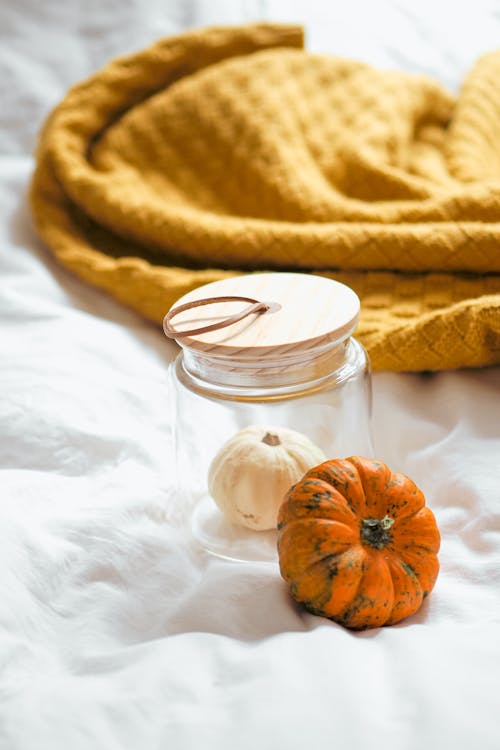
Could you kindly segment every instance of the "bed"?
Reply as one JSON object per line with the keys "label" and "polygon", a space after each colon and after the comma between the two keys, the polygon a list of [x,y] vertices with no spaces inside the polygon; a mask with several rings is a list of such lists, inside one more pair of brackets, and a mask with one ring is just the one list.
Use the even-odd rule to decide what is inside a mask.
{"label": "bed", "polygon": [[175,497],[172,478],[172,441],[167,369],[178,349],[153,325],[61,268],[36,237],[26,201],[37,131],[70,85],[84,78],[115,56],[140,49],[160,37],[198,26],[268,20],[304,23],[309,50],[353,57],[378,66],[431,74],[455,92],[464,73],[477,57],[497,46],[500,35],[500,4],[484,0],[464,4],[396,2],[328,4],[315,0],[168,1],[43,2],[4,0],[0,8],[0,88],[2,99],[0,156],[1,270],[0,466],[1,470],[0,746],[6,750],[206,748],[369,748],[498,748],[500,744],[499,702],[500,674],[500,370],[496,367],[421,374],[374,374],[374,426],[380,458],[413,478],[425,492],[442,532],[441,572],[434,591],[416,615],[394,626],[355,633],[293,605],[275,564],[230,562],[193,551],[170,513]]}

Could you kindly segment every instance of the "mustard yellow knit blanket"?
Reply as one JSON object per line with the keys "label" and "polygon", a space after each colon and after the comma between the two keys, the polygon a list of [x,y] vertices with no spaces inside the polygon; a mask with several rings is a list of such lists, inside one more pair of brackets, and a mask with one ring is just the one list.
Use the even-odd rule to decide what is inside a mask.
{"label": "mustard yellow knit blanket", "polygon": [[158,324],[177,298],[197,285],[253,269],[292,269],[327,274],[351,286],[362,298],[362,316],[357,335],[369,350],[374,369],[413,370],[487,365],[500,362],[500,50],[481,58],[466,78],[457,100],[430,78],[400,72],[375,70],[364,63],[304,52],[301,28],[269,25],[206,29],[164,39],[142,52],[113,61],[92,78],[72,88],[47,121],[41,134],[30,201],[39,233],[61,263]]}

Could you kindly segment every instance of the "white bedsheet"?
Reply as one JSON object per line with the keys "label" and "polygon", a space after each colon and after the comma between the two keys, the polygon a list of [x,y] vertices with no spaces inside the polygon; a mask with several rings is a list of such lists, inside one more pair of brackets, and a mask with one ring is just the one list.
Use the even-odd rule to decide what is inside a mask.
{"label": "white bedsheet", "polygon": [[0,496],[0,750],[146,750],[350,748],[499,750],[500,741],[500,370],[453,372],[429,376],[379,374],[374,378],[376,451],[391,467],[410,474],[424,490],[442,531],[441,573],[434,591],[418,614],[395,627],[355,634],[294,607],[274,565],[234,564],[192,553],[166,512],[173,497],[166,367],[176,350],[155,328],[58,267],[34,236],[25,200],[35,135],[45,115],[70,86],[112,57],[144,46],[158,37],[191,26],[259,20],[291,20],[306,23],[310,50],[349,55],[382,66],[428,72],[454,88],[476,56],[494,47],[500,38],[500,2],[371,2],[329,3],[318,0],[139,1],[135,0],[2,0],[0,7]]}

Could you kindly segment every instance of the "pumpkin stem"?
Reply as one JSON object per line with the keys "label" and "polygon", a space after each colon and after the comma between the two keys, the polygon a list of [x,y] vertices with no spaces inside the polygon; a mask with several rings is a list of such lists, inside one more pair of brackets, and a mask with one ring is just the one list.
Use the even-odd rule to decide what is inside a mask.
{"label": "pumpkin stem", "polygon": [[268,445],[272,446],[276,446],[281,444],[281,440],[277,434],[267,432],[263,438],[262,437],[262,442]]}
{"label": "pumpkin stem", "polygon": [[383,549],[392,539],[392,534],[390,533],[390,529],[395,520],[386,515],[383,519],[369,518],[362,520],[361,527],[361,537],[362,541],[377,549]]}

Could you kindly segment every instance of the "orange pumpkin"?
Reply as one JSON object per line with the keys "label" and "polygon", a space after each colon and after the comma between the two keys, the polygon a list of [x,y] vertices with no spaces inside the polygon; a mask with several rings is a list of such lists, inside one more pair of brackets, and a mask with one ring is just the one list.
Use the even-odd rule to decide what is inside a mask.
{"label": "orange pumpkin", "polygon": [[433,587],[439,571],[438,555],[440,536],[433,513],[425,504],[425,497],[412,480],[400,473],[394,473],[380,461],[353,456],[349,458],[330,460],[308,471],[301,480],[290,489],[278,514],[278,548],[281,574],[289,585],[291,596],[315,614],[326,616],[349,628],[360,629],[394,624],[416,612]]}

